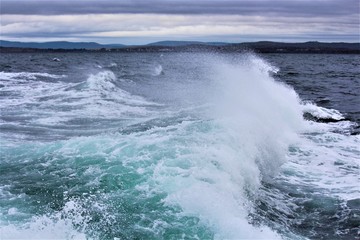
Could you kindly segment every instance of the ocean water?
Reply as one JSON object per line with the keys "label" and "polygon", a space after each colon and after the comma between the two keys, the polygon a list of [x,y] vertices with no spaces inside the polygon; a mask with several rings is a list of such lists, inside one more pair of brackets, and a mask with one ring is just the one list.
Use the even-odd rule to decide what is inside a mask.
{"label": "ocean water", "polygon": [[258,55],[250,53],[159,53],[76,53],[0,54],[0,239],[355,239],[360,237],[360,134],[360,55],[308,55],[276,54]]}

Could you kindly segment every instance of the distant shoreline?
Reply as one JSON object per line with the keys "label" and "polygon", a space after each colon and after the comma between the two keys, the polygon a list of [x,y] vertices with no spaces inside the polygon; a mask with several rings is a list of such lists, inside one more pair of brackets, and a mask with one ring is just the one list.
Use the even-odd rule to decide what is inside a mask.
{"label": "distant shoreline", "polygon": [[291,53],[304,54],[308,53],[315,54],[360,54],[360,43],[332,43],[314,42],[294,43],[272,42],[265,41],[261,42],[233,43],[212,43],[177,41],[168,41],[158,42],[140,46],[130,46],[117,44],[109,45],[103,45],[96,43],[83,43],[61,42],[35,43],[27,43],[3,41],[0,40],[0,53],[35,53],[58,52],[226,52],[241,52],[248,51],[258,53]]}

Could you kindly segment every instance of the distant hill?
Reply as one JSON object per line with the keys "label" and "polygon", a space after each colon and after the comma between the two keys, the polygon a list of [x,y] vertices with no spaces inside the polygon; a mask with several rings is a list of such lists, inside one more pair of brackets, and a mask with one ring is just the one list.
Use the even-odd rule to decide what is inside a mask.
{"label": "distant hill", "polygon": [[192,45],[197,44],[195,45],[200,45],[204,44],[203,42],[195,41],[160,41],[158,42],[150,43],[144,46],[165,46],[170,47],[183,46]]}
{"label": "distant hill", "polygon": [[346,43],[342,42],[328,43],[312,41],[313,42],[293,43],[276,42],[266,41],[252,42],[236,43],[214,42],[186,41],[162,41],[140,46],[129,46],[121,44],[101,44],[94,42],[68,42],[64,41],[39,43],[37,42],[13,42],[0,40],[0,52],[17,52],[62,51],[102,51],[125,52],[145,52],[168,51],[215,51],[226,52],[249,51],[253,51],[257,53],[330,53],[334,54],[338,53],[345,54],[360,54],[360,43]]}
{"label": "distant hill", "polygon": [[62,41],[46,42],[42,43],[36,42],[16,42],[0,40],[0,47],[4,47],[25,48],[47,49],[91,49],[112,48],[118,48],[123,47],[126,45],[118,44],[111,44],[105,45],[99,44],[95,42],[72,42]]}
{"label": "distant hill", "polygon": [[210,42],[184,41],[160,41],[162,42],[157,42],[146,45],[144,47],[152,46],[153,47],[170,47],[178,49],[193,49],[191,50],[199,49],[207,50],[215,49],[218,51],[228,51],[249,50],[262,53],[360,53],[360,43],[346,43],[342,42],[328,43],[313,41],[309,42],[297,43],[271,42],[272,41],[247,42],[239,43]]}
{"label": "distant hill", "polygon": [[217,42],[210,42],[192,41],[158,41],[160,42],[156,42],[145,45],[148,46],[157,46],[172,47],[181,46],[198,45],[202,45],[217,46],[221,46],[230,44],[231,43]]}
{"label": "distant hill", "polygon": [[301,43],[290,43],[278,42],[264,41],[260,41],[258,42],[249,42],[234,44],[231,45],[235,46],[239,46],[254,49],[267,49],[272,50],[276,49],[280,51],[283,50],[289,50],[293,49],[293,50],[297,49],[299,50],[304,49],[302,50],[310,49],[316,51],[317,49],[320,50],[332,49],[355,50],[360,50],[360,43],[351,43],[339,42],[329,43],[313,41]]}

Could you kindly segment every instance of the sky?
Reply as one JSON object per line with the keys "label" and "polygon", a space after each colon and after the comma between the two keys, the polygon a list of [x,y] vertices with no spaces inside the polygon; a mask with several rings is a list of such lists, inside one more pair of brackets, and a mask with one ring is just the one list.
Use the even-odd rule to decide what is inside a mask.
{"label": "sky", "polygon": [[146,44],[152,42],[167,40],[218,42],[277,41],[290,42],[321,41],[328,42],[360,42],[360,11],[359,0],[60,0],[0,0],[0,39],[25,42],[65,41],[109,43],[118,43],[131,45]]}

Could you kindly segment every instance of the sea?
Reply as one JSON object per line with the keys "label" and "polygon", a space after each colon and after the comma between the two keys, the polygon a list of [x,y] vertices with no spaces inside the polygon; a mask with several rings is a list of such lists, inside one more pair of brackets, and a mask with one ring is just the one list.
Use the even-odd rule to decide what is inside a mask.
{"label": "sea", "polygon": [[218,53],[214,52],[101,52],[1,53],[0,61],[0,239],[186,239],[360,239],[360,56],[333,54],[258,54],[251,52]]}

